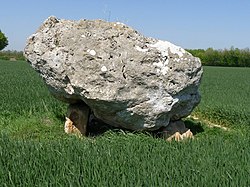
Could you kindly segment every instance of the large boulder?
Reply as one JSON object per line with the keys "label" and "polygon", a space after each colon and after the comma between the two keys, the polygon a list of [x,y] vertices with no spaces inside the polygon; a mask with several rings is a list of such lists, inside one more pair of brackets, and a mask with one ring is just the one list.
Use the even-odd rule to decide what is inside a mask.
{"label": "large boulder", "polygon": [[36,71],[40,74],[47,85],[51,93],[57,98],[61,100],[72,104],[82,101],[90,107],[96,117],[113,126],[126,128],[133,130],[155,130],[168,125],[170,121],[175,121],[180,119],[189,115],[200,100],[200,96],[198,90],[202,74],[202,68],[200,60],[183,49],[168,42],[146,37],[142,35],[135,30],[119,22],[108,22],[100,20],[86,20],[74,21],[59,19],[50,16],[42,25],[35,34],[30,36],[25,47],[24,54],[28,61]]}

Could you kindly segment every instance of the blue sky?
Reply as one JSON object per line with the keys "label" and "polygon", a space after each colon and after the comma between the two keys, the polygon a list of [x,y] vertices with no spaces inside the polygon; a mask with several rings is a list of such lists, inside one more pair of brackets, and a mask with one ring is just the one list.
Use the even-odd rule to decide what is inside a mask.
{"label": "blue sky", "polygon": [[53,15],[59,18],[76,20],[83,19],[101,19],[122,22],[134,28],[144,35],[160,39],[169,41],[184,48],[189,48],[191,49],[212,47],[218,49],[230,48],[232,46],[242,48],[250,47],[250,0],[39,0],[1,0],[0,19],[0,29],[5,33],[9,40],[9,44],[6,50],[23,50],[27,37],[34,33],[42,23],[48,16]]}

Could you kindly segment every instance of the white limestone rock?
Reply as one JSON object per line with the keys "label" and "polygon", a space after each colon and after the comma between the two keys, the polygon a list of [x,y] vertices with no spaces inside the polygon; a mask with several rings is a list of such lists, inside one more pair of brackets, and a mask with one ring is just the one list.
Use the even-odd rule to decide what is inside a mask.
{"label": "white limestone rock", "polygon": [[36,71],[40,74],[47,85],[50,91],[56,98],[69,103],[85,102],[91,109],[96,117],[113,126],[136,130],[155,130],[168,125],[170,120],[175,121],[187,116],[191,113],[194,108],[200,101],[200,96],[198,90],[202,74],[202,68],[200,60],[183,49],[168,42],[146,37],[124,24],[112,23],[100,20],[86,20],[74,21],[59,19],[50,16],[42,25],[35,34],[29,37],[27,44],[24,50],[24,54],[28,61]]}

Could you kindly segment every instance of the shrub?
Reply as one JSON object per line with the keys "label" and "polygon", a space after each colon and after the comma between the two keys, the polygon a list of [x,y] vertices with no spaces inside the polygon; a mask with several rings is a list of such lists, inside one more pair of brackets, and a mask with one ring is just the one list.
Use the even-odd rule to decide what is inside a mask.
{"label": "shrub", "polygon": [[243,67],[250,67],[250,52],[249,48],[241,49],[240,49],[232,47],[230,49],[218,50],[212,49],[214,48],[209,48],[205,50],[203,49],[187,49],[191,54],[200,58],[202,62],[203,65],[216,66],[224,66]]}
{"label": "shrub", "polygon": [[1,29],[0,31],[0,50],[4,49],[8,44],[8,40],[6,36],[5,37],[4,33],[1,32]]}

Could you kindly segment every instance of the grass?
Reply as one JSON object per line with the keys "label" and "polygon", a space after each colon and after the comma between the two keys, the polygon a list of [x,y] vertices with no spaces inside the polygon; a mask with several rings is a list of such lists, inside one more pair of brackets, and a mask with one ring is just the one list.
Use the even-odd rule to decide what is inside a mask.
{"label": "grass", "polygon": [[[108,131],[100,136],[80,139],[73,136],[64,135],[63,128],[64,114],[66,110],[66,105],[58,101],[51,96],[39,76],[24,62],[16,62],[0,61],[0,135],[0,186],[186,186],[250,186],[250,150],[249,146],[250,140],[249,133],[249,95],[250,69],[232,68],[204,67],[205,71],[201,87],[202,101],[193,114],[203,120],[208,120],[217,124],[225,125],[229,128],[228,132],[220,128],[212,128],[206,125],[203,121],[199,122],[192,119],[186,119],[186,123],[196,135],[194,140],[185,141],[180,143],[163,141],[163,139],[155,138],[148,134],[125,132],[121,130]],[[216,109],[221,112],[219,116]]]}
{"label": "grass", "polygon": [[63,124],[62,123],[63,116],[66,110],[67,105],[54,99],[49,93],[48,90],[38,75],[27,63],[22,61],[14,62],[0,60],[0,80],[1,84],[0,91],[0,126],[3,132],[8,133],[12,136],[19,137],[25,137],[29,136],[34,137],[39,136],[39,138],[47,138],[47,131],[53,131],[54,135],[60,134],[60,135],[64,134],[62,130],[61,133],[57,133],[60,127],[59,124]]}
{"label": "grass", "polygon": [[196,109],[194,113],[202,118],[205,118],[216,123],[233,126],[237,126],[241,125],[250,126],[250,68],[240,68],[218,67],[204,67],[204,74],[201,86],[202,101]]}
{"label": "grass", "polygon": [[0,141],[1,149],[0,151],[2,168],[0,177],[1,181],[5,181],[7,186],[13,183],[16,186],[27,184],[27,186],[136,186],[215,186],[219,185],[224,186],[249,186],[249,158],[250,154],[248,146],[250,142],[249,139],[241,135],[235,136],[228,138],[212,136],[208,137],[206,141],[190,141],[183,143],[167,143],[161,140],[152,138],[146,135],[142,134],[137,135],[133,134],[109,133],[95,139],[85,139],[80,141],[74,138],[62,139],[48,143],[27,140],[15,141],[3,136]]}

